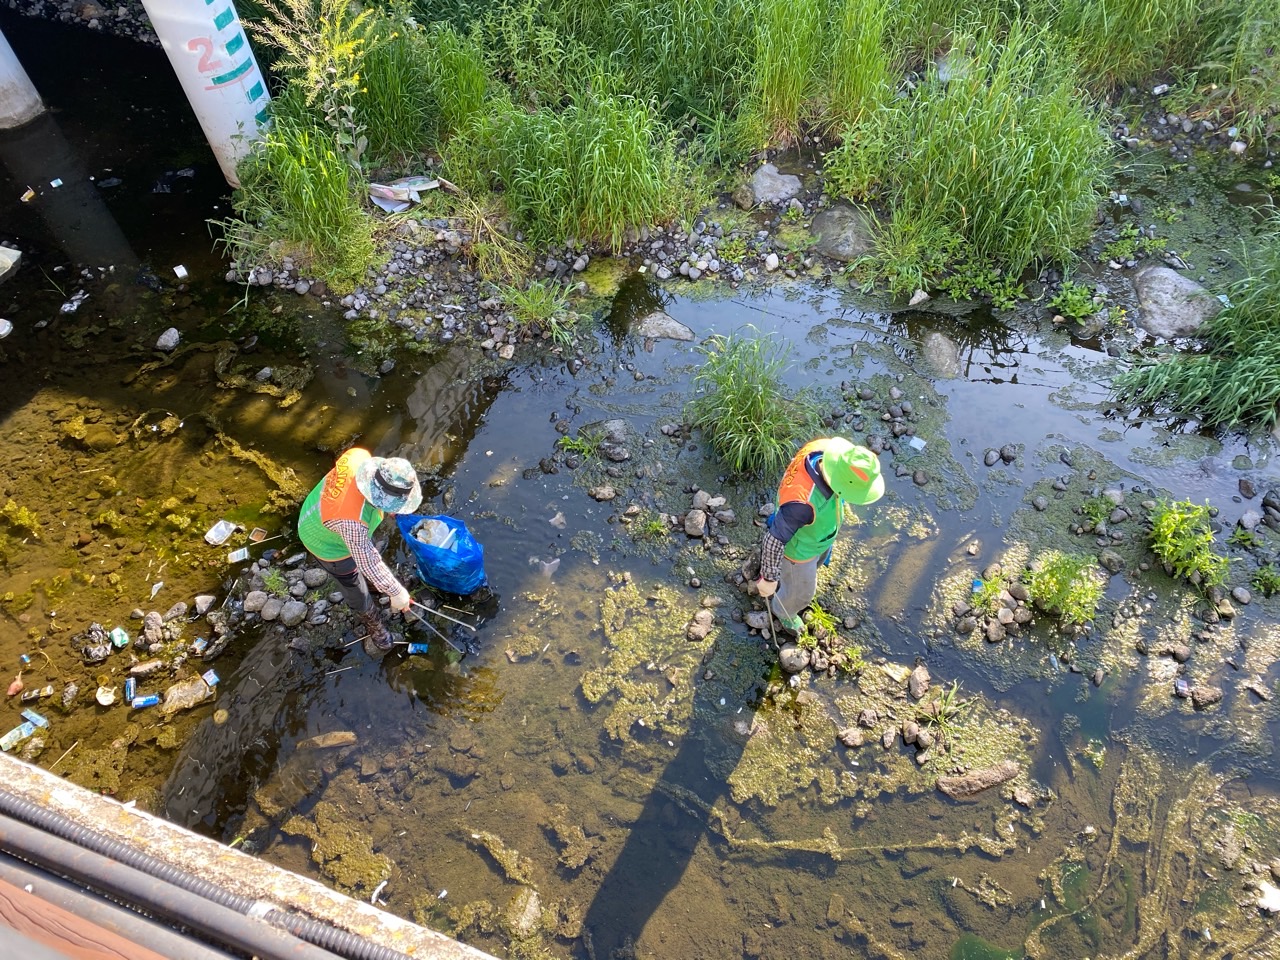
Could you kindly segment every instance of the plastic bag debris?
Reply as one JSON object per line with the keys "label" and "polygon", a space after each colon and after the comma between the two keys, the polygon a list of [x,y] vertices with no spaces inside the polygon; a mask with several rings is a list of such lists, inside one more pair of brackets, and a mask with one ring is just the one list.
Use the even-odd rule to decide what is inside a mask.
{"label": "plastic bag debris", "polygon": [[218,546],[223,544],[236,529],[236,525],[230,521],[222,519],[211,526],[204,536],[205,541],[211,545]]}
{"label": "plastic bag debris", "polygon": [[84,301],[88,299],[88,293],[83,290],[79,290],[68,300],[59,307],[62,314],[71,314],[76,312]]}
{"label": "plastic bag debris", "polygon": [[398,213],[408,209],[412,204],[420,202],[420,194],[440,187],[440,180],[425,176],[413,176],[397,179],[388,184],[370,183],[369,188],[369,196],[371,201],[380,208],[389,213]]}
{"label": "plastic bag debris", "polygon": [[173,270],[176,276],[180,279],[186,279],[188,276],[188,272],[184,265],[181,264],[174,266]]}
{"label": "plastic bag debris", "polygon": [[36,196],[34,189],[28,186],[25,192],[21,195],[20,200],[23,202],[28,202]]}

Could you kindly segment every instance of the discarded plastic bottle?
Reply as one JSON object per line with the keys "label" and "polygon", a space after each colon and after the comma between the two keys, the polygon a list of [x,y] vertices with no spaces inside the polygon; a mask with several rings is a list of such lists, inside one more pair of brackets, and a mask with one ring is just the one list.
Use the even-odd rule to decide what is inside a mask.
{"label": "discarded plastic bottle", "polygon": [[126,701],[132,702],[136,695],[136,679],[131,677],[126,679],[124,689],[124,696]]}
{"label": "discarded plastic bottle", "polygon": [[192,644],[192,648],[196,655],[202,655],[207,647],[208,643],[207,639],[203,637],[197,637]]}
{"label": "discarded plastic bottle", "polygon": [[131,700],[132,707],[136,709],[159,705],[161,697],[157,694],[149,694],[135,697]]}
{"label": "discarded plastic bottle", "polygon": [[429,651],[429,643],[415,642],[413,643],[409,643],[407,649],[409,654],[427,654]]}

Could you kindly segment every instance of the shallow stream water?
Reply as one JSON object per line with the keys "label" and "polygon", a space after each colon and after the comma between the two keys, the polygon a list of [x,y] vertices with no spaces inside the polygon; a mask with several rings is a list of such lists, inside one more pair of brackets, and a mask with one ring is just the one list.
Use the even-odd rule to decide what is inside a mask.
{"label": "shallow stream water", "polygon": [[[108,80],[27,63],[54,111],[49,128],[86,175],[122,178],[62,209],[54,187],[29,206],[16,200],[31,177],[9,160],[0,175],[0,237],[19,240],[29,259],[0,296],[15,333],[0,344],[0,499],[35,512],[34,527],[0,526],[0,660],[16,673],[26,652],[28,686],[79,684],[68,710],[41,701],[52,722],[35,762],[353,892],[504,954],[523,957],[891,957],[1274,956],[1275,921],[1253,907],[1253,866],[1280,858],[1274,756],[1278,708],[1243,685],[1277,691],[1276,606],[1260,595],[1201,643],[1195,595],[1158,571],[1138,571],[1137,522],[1094,632],[1074,645],[1072,673],[1048,624],[998,646],[956,635],[948,609],[991,562],[1018,564],[1049,546],[1096,552],[1094,538],[1071,535],[1072,509],[1097,489],[1122,486],[1129,505],[1162,495],[1215,504],[1225,533],[1249,506],[1237,486],[1278,487],[1272,440],[1215,439],[1160,423],[1111,417],[1106,382],[1131,340],[1119,329],[1082,341],[1044,321],[972,311],[895,311],[812,281],[675,294],[634,273],[595,306],[578,371],[539,348],[501,365],[463,344],[400,358],[388,375],[347,345],[338,312],[292,295],[255,294],[245,313],[211,250],[203,220],[225,212],[225,193],[168,78],[161,53],[129,47]],[[234,571],[225,553],[200,538],[221,517],[288,538],[294,497],[352,443],[411,457],[429,478],[430,506],[464,519],[484,546],[493,599],[454,612],[479,628],[465,658],[419,627],[430,654],[368,660],[340,621],[303,638],[275,626],[247,631],[218,659],[216,700],[172,719],[91,701],[99,673],[119,684],[127,656],[84,667],[70,640],[92,621],[130,626],[129,612],[224,593]],[[705,336],[748,329],[792,345],[791,386],[817,388],[840,429],[873,429],[893,390],[914,403],[923,450],[884,454],[889,493],[843,534],[819,596],[869,662],[862,677],[785,682],[769,644],[739,622],[752,603],[732,581],[759,535],[753,523],[771,488],[730,482],[700,439],[661,431],[680,420]],[[1021,762],[1016,784],[952,802],[934,788],[943,760],[918,767],[902,741],[846,749],[834,737],[868,706],[902,719],[913,711],[901,680],[917,659],[969,706],[954,718],[952,763]],[[631,457],[610,477],[597,459],[570,470],[556,442],[606,419],[625,420]],[[724,496],[737,517],[710,542],[655,532],[648,520],[687,511],[694,488]],[[1224,701],[1204,712],[1173,696],[1173,660],[1136,653],[1134,640],[1191,642],[1190,679],[1225,688]],[[1222,218],[1204,230],[1247,234],[1253,210],[1214,203],[1218,179],[1184,180],[1169,190],[1194,190]],[[647,341],[628,332],[632,320],[657,307],[693,329],[695,342]],[[1255,550],[1232,549],[1234,586],[1277,548],[1266,528]],[[260,392],[255,370],[298,366],[297,389]],[[15,48],[65,35],[3,20]],[[686,640],[686,624],[711,603],[717,619],[705,641]],[[185,345],[168,358],[149,348],[168,325],[182,329]],[[355,744],[319,749],[307,741],[339,731]],[[1009,444],[1017,457],[988,468],[983,454]],[[607,481],[620,496],[598,503],[586,490]],[[20,722],[15,697],[0,707],[3,728]],[[73,314],[59,311],[79,288],[90,295]],[[65,264],[94,262],[89,278]]]}

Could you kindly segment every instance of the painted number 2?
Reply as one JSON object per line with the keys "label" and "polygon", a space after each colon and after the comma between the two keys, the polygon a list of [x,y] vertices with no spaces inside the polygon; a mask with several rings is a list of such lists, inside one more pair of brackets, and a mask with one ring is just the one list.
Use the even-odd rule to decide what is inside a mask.
{"label": "painted number 2", "polygon": [[204,37],[199,37],[188,40],[187,49],[192,52],[202,51],[197,68],[200,73],[205,74],[211,73],[221,67],[221,61],[213,59],[214,44],[210,38]]}

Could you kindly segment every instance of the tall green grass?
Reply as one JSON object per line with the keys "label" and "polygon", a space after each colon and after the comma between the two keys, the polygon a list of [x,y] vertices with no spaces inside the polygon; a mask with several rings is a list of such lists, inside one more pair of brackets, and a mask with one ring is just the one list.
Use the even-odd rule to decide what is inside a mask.
{"label": "tall green grass", "polygon": [[421,30],[415,26],[380,17],[371,31],[376,40],[364,56],[360,88],[355,98],[355,107],[361,117],[368,141],[370,160],[375,164],[401,161],[421,152],[430,145],[433,121],[436,114],[434,92],[427,67],[434,52],[422,41]]}
{"label": "tall green grass", "polygon": [[1218,0],[1204,16],[1206,38],[1188,84],[1191,89],[1207,97],[1207,103],[1218,115],[1233,118],[1249,138],[1264,138],[1275,133],[1280,120],[1280,16],[1271,0]]}
{"label": "tall green grass", "polygon": [[1199,16],[1205,0],[1060,0],[1053,22],[1054,30],[1069,41],[1084,76],[1093,90],[1107,91],[1119,84],[1145,81],[1158,71],[1177,65],[1192,49],[1200,27]]}
{"label": "tall green grass", "polygon": [[291,254],[304,268],[338,288],[350,287],[361,277],[374,252],[371,223],[357,198],[364,185],[334,140],[332,130],[308,113],[296,94],[273,100],[273,122],[238,169],[242,183],[232,199],[241,223],[226,232],[231,255],[245,265],[262,262],[269,255]]}
{"label": "tall green grass", "polygon": [[735,334],[713,337],[703,348],[706,360],[694,377],[695,396],[686,407],[686,416],[695,428],[702,430],[721,459],[737,474],[772,478],[785,466],[799,445],[815,437],[819,424],[817,405],[809,393],[790,390],[783,379],[789,348],[786,342]]}
{"label": "tall green grass", "polygon": [[892,211],[891,234],[899,248],[921,247],[920,237],[958,238],[967,256],[975,260],[996,259],[1015,274],[1037,259],[1067,260],[1088,235],[1096,206],[1107,144],[1096,118],[1080,94],[1071,60],[1061,58],[1042,30],[1016,23],[1003,40],[987,35],[956,34],[945,79],[934,66],[912,96],[887,102],[873,116],[848,126],[843,146],[827,155],[826,170],[830,190],[853,199],[865,199],[869,190],[876,190]]}
{"label": "tall green grass", "polygon": [[1208,426],[1272,428],[1276,423],[1280,401],[1280,261],[1280,217],[1273,217],[1268,230],[1245,250],[1249,277],[1235,285],[1229,293],[1229,305],[1202,327],[1203,352],[1177,354],[1145,361],[1114,379],[1113,391],[1120,401],[1154,409],[1176,417],[1193,418]]}
{"label": "tall green grass", "polygon": [[741,118],[743,139],[754,148],[788,146],[798,142],[802,123],[816,91],[817,69],[820,62],[826,33],[825,4],[820,0],[757,0],[755,46],[750,66],[749,89]]}
{"label": "tall green grass", "polygon": [[511,217],[533,243],[554,242],[572,238],[601,241],[618,250],[627,226],[653,223],[674,214],[681,199],[678,167],[671,139],[650,106],[627,96],[584,94],[560,111],[542,108],[530,112],[509,104],[482,117],[473,127],[469,136],[446,156],[446,167],[473,184],[502,188]]}
{"label": "tall green grass", "polygon": [[886,32],[891,5],[890,0],[843,0],[826,46],[826,61],[824,71],[826,79],[826,120],[830,125],[841,128],[857,122],[863,115],[875,110],[891,93],[896,80]]}

